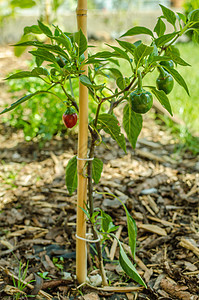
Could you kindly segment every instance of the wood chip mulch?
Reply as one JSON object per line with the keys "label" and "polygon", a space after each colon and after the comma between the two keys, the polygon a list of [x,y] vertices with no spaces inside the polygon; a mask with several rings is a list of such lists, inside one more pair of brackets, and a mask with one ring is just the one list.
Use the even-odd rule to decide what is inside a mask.
{"label": "wood chip mulch", "polygon": [[[107,243],[104,253],[106,271],[110,284],[110,288],[86,285],[81,288],[81,296],[75,278],[75,251],[76,193],[70,197],[65,186],[64,171],[68,161],[76,152],[77,136],[68,136],[64,139],[56,138],[46,144],[41,150],[36,143],[23,141],[23,135],[19,132],[14,132],[8,128],[1,127],[0,144],[0,180],[0,210],[0,291],[1,299],[14,299],[18,291],[13,281],[18,282],[20,276],[19,272],[21,263],[21,277],[28,261],[27,273],[23,280],[29,283],[18,299],[26,299],[26,295],[34,295],[35,299],[199,299],[199,220],[198,211],[199,191],[198,158],[188,153],[181,154],[176,152],[173,138],[151,119],[146,118],[143,131],[134,152],[128,144],[128,154],[124,154],[111,139],[105,136],[104,140],[106,144],[102,144],[95,155],[104,161],[104,167],[101,181],[95,188],[97,192],[114,194],[124,202],[137,223],[138,231],[136,259],[137,270],[146,282],[148,289],[141,288],[121,272],[120,266],[116,262],[119,254],[117,246],[111,240]],[[119,226],[117,235],[123,243],[125,249],[130,256],[128,241],[125,212],[118,201],[109,195],[95,193],[95,207],[99,207],[111,215],[115,224]],[[95,257],[91,249],[88,256],[88,272],[91,279],[97,280],[98,271],[93,268]],[[39,272],[44,274],[44,278],[38,277]]]}

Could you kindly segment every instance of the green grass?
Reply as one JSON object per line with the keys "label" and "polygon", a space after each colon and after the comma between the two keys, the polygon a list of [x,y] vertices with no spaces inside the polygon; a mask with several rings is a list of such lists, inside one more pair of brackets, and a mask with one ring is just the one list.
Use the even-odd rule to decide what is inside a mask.
{"label": "green grass", "polygon": [[187,127],[191,133],[195,133],[199,132],[199,103],[198,99],[199,95],[199,62],[198,57],[199,45],[191,43],[187,43],[185,44],[178,44],[178,47],[183,58],[186,61],[192,66],[190,67],[186,67],[178,66],[178,70],[185,80],[189,88],[190,94],[190,98],[186,93],[183,88],[176,83],[175,84],[173,92],[171,93],[169,97],[174,114],[178,115],[185,123]]}
{"label": "green grass", "polygon": [[199,58],[198,60],[199,45],[191,43],[186,44],[179,44],[178,47],[180,51],[182,57],[189,63],[190,63],[191,67],[178,67],[180,73],[186,81],[189,88],[190,94],[190,98],[179,85],[175,84],[174,90],[170,97],[171,103],[173,110],[174,114],[178,115],[183,119],[191,133],[199,133],[199,73]]}
{"label": "green grass", "polygon": [[[199,133],[199,70],[199,61],[198,57],[199,45],[191,43],[177,44],[181,54],[181,57],[191,65],[191,67],[186,67],[178,66],[177,68],[178,72],[182,75],[186,82],[189,88],[190,94],[190,98],[186,93],[184,89],[175,82],[173,90],[168,96],[172,107],[173,113],[184,121],[189,131],[193,134]],[[156,71],[147,75],[143,80],[143,85],[155,85],[155,81],[158,75]],[[129,75],[130,70],[126,63],[122,61],[121,67],[124,74]]]}

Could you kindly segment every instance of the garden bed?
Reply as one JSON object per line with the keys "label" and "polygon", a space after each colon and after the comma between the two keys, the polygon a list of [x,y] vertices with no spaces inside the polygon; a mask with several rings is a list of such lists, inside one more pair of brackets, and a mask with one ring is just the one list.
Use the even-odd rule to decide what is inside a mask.
{"label": "garden bed", "polygon": [[[154,121],[154,114],[150,114],[145,117],[144,126],[135,151],[127,144],[128,151],[126,156],[115,142],[105,136],[106,145],[100,147],[96,151],[97,156],[103,160],[104,166],[101,182],[95,186],[95,206],[101,208],[112,216],[114,223],[119,226],[117,234],[128,252],[128,242],[125,212],[118,202],[109,196],[96,192],[115,194],[124,202],[137,224],[138,230],[136,261],[137,269],[147,284],[148,289],[138,289],[136,283],[123,274],[117,262],[119,253],[113,242],[109,241],[104,250],[105,267],[110,285],[110,289],[85,285],[79,288],[75,278],[75,253],[76,193],[69,197],[65,184],[65,168],[69,159],[77,153],[77,136],[69,134],[62,138],[56,137],[40,149],[37,142],[24,142],[22,131],[14,130],[0,123],[0,232],[0,295],[2,299],[26,299],[26,295],[34,295],[35,299],[189,299],[199,299],[199,233],[198,205],[199,185],[199,159],[188,152],[180,153],[175,151],[177,146],[173,137],[162,127]],[[98,268],[92,268],[95,263],[95,253],[92,244],[88,256],[88,274],[93,281],[97,281]],[[16,287],[26,267],[27,271],[25,282],[34,281],[23,290],[26,294],[22,294],[17,298],[17,291]],[[4,83],[1,83],[0,103],[7,101],[10,96],[6,92]],[[14,57],[8,55],[7,63],[11,67],[16,68]]]}

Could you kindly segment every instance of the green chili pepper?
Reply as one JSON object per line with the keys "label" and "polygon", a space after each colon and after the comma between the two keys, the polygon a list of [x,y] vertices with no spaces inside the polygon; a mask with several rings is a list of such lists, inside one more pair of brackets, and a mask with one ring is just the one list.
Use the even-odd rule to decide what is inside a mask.
{"label": "green chili pepper", "polygon": [[159,76],[156,80],[156,83],[158,90],[162,90],[167,94],[169,94],[172,90],[174,85],[174,81],[172,75],[170,74],[166,71],[165,71],[163,67],[158,67],[158,71],[160,72]]}
{"label": "green chili pepper", "polygon": [[142,88],[142,78],[141,73],[138,69],[138,87],[135,91],[130,94],[130,101],[131,109],[135,112],[141,114],[143,114],[149,111],[151,108],[153,104],[153,98],[151,93],[147,91]]}

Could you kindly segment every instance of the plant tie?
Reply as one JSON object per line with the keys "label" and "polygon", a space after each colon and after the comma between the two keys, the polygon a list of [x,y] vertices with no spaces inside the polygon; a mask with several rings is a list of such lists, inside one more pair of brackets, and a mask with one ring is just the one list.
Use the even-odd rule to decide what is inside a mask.
{"label": "plant tie", "polygon": [[76,155],[77,160],[87,161],[91,161],[94,160],[94,157],[88,158],[89,157],[85,158],[80,158],[77,156]]}
{"label": "plant tie", "polygon": [[[76,234],[75,237],[78,239],[85,241],[85,242],[96,243],[100,241],[100,237],[97,238],[99,239],[89,239],[81,237]],[[86,236],[90,236],[91,234],[90,233],[86,233]]]}

